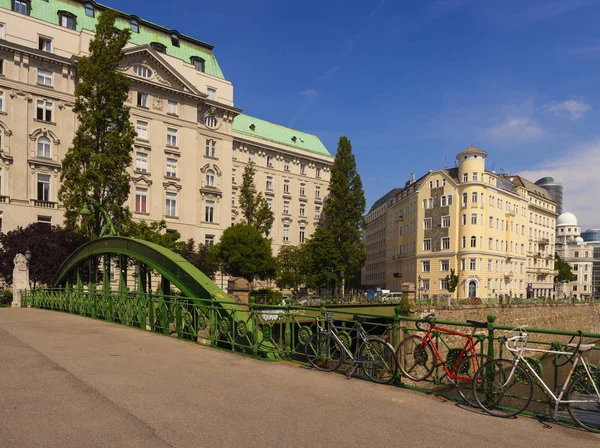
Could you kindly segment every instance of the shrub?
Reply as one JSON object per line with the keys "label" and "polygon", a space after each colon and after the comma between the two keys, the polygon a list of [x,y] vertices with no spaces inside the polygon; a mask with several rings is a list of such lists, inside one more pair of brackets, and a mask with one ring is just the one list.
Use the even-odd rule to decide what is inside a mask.
{"label": "shrub", "polygon": [[13,293],[11,289],[4,289],[0,295],[0,306],[5,307],[10,307],[11,304],[13,300]]}
{"label": "shrub", "polygon": [[283,294],[279,291],[274,290],[269,288],[265,288],[254,291],[250,295],[256,298],[256,303],[262,304],[277,305],[281,304],[283,300]]}

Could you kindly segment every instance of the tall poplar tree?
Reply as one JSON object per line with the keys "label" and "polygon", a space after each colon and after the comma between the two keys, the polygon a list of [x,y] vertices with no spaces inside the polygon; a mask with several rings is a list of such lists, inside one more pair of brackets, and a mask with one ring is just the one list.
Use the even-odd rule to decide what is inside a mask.
{"label": "tall poplar tree", "polygon": [[246,223],[251,226],[256,228],[262,234],[266,236],[270,233],[274,219],[274,215],[270,209],[266,199],[261,193],[256,191],[254,180],[255,172],[253,163],[249,163],[245,168],[243,175],[242,184],[240,188],[239,205]]}
{"label": "tall poplar tree", "polygon": [[[74,110],[77,115],[79,126],[72,143],[62,163],[60,198],[66,209],[65,217],[67,229],[86,231],[89,225],[92,238],[99,235],[103,220],[99,210],[85,199],[90,196],[103,206],[118,228],[130,219],[131,212],[124,205],[130,193],[130,176],[127,170],[132,162],[132,150],[136,132],[130,121],[129,110],[124,104],[130,87],[129,81],[117,68],[123,56],[122,50],[130,37],[129,29],[119,30],[115,28],[116,11],[106,10],[99,15],[96,27],[96,33],[89,45],[89,56],[82,57],[78,64],[77,71],[79,82],[75,90],[75,103]],[[93,213],[82,222],[80,211],[86,204]]]}
{"label": "tall poplar tree", "polygon": [[331,175],[328,198],[324,207],[323,230],[327,232],[333,242],[337,252],[333,258],[340,261],[339,265],[331,268],[336,268],[343,291],[344,279],[354,279],[362,266],[366,257],[365,245],[362,240],[362,233],[366,203],[361,178],[357,171],[356,162],[350,141],[347,137],[340,137],[337,151],[331,171]]}

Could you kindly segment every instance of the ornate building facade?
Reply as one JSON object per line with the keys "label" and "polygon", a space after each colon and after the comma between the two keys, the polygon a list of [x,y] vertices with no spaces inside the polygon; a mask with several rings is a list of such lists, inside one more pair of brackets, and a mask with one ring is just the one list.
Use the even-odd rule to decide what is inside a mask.
{"label": "ornate building facade", "polygon": [[[317,137],[242,114],[234,105],[233,85],[224,76],[217,62],[211,45],[143,20],[136,16],[121,13],[115,26],[131,29],[131,39],[124,51],[124,58],[119,68],[132,82],[127,104],[137,133],[133,155],[131,195],[128,204],[135,219],[153,221],[165,219],[169,228],[180,232],[183,239],[193,238],[198,242],[210,244],[218,241],[223,230],[238,220],[237,191],[245,165],[252,160],[257,168],[256,187],[268,197],[276,218],[272,233],[274,249],[283,244],[298,244],[313,232],[327,191],[332,157]],[[73,110],[78,58],[86,55],[98,15],[107,8],[92,1],[64,0],[0,0],[0,230],[5,232],[35,222],[62,224],[64,211],[58,199],[61,162],[70,146],[77,127],[77,120]]]}

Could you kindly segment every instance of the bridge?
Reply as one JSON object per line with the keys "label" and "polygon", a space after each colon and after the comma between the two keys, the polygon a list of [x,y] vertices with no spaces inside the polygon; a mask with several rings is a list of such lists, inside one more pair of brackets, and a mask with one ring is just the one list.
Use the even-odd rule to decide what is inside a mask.
{"label": "bridge", "polygon": [[[213,443],[235,446],[295,445],[349,440],[369,445],[413,441],[415,446],[444,446],[453,439],[471,443],[486,441],[485,446],[513,446],[529,439],[532,446],[542,446],[544,428],[555,428],[548,441],[562,437],[583,447],[600,439],[567,426],[569,422],[542,424],[528,417],[510,421],[489,418],[455,403],[455,396],[442,385],[443,371],[438,367],[428,382],[413,384],[398,378],[394,387],[379,386],[358,380],[345,381],[341,375],[330,375],[307,370],[303,344],[315,330],[314,318],[332,311],[341,328],[340,337],[352,344],[353,311],[315,307],[234,302],[208,278],[176,253],[145,241],[106,235],[86,244],[73,253],[58,270],[51,287],[23,293],[23,309],[0,310],[1,357],[11,380],[3,384],[12,427],[24,429],[34,418],[43,422],[61,446],[77,439],[72,423],[101,440],[111,436],[127,445],[185,446]],[[386,336],[396,348],[404,335],[414,331],[414,317],[403,316],[398,306],[387,317],[361,310],[368,333]],[[477,349],[491,357],[502,354],[501,332],[513,327],[497,325],[493,315],[487,316],[488,326],[477,338]],[[534,343],[549,346],[563,345],[574,332],[529,328]],[[11,431],[15,446],[36,446],[37,432]],[[453,341],[435,334],[436,342],[451,357]],[[466,322],[447,322],[448,326],[470,326]],[[586,333],[586,337],[600,339],[600,334]],[[546,368],[550,377],[559,373]]]}
{"label": "bridge", "polygon": [[2,376],[0,384],[0,445],[6,447],[60,446],[81,448],[94,446],[161,447],[223,446],[237,447],[292,446],[513,447],[537,447],[558,446],[597,447],[600,436],[557,423],[543,423],[524,416],[513,420],[495,419],[455,403],[417,392],[319,372],[286,362],[267,362],[108,322],[42,309],[0,309],[0,361]]}

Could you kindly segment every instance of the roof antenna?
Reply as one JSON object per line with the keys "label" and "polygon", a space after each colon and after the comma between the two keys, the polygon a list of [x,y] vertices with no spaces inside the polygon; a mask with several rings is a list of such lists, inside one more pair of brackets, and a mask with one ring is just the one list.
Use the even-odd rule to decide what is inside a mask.
{"label": "roof antenna", "polygon": [[447,167],[447,156],[444,157],[445,161],[444,166],[445,164],[444,169],[448,168]]}

